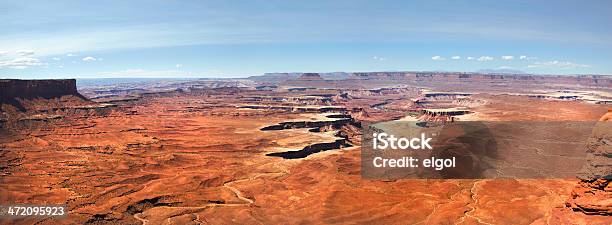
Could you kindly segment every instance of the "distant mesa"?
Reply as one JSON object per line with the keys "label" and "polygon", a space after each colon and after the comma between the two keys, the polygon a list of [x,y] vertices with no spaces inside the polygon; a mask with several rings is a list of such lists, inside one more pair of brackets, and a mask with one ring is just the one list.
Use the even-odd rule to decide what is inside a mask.
{"label": "distant mesa", "polygon": [[29,99],[38,98],[47,98],[47,99],[60,97],[66,95],[74,95],[85,98],[78,93],[75,79],[40,80],[29,80],[7,79],[2,79],[0,82],[0,90],[2,103],[3,102],[10,99],[17,98]]}
{"label": "distant mesa", "polygon": [[325,80],[319,75],[321,74],[315,73],[305,73],[298,77],[298,80],[311,81],[316,81]]}
{"label": "distant mesa", "polygon": [[18,100],[47,99],[61,98],[63,96],[74,96],[79,99],[88,100],[78,92],[75,79],[38,80],[1,79],[0,80],[0,105],[4,104],[13,105],[21,111],[25,111],[25,109]]}
{"label": "distant mesa", "polygon": [[336,81],[348,80],[352,82],[356,80],[396,81],[417,82],[487,82],[491,81],[500,82],[519,82],[531,84],[538,82],[541,84],[546,83],[567,84],[606,87],[612,86],[612,76],[608,75],[556,75],[550,74],[546,75],[526,74],[524,71],[504,69],[496,70],[482,70],[478,72],[458,72],[414,71],[398,71],[376,72],[344,72],[322,73],[269,73],[259,76],[251,76],[246,79],[258,82],[275,84],[294,81]]}
{"label": "distant mesa", "polygon": [[265,74],[258,76],[252,76],[248,77],[248,79],[259,82],[279,82],[296,79],[300,76],[300,73],[265,73]]}
{"label": "distant mesa", "polygon": [[525,72],[520,70],[508,69],[484,69],[476,71],[476,73],[485,74],[528,74]]}
{"label": "distant mesa", "polygon": [[[296,80],[305,73],[299,72],[289,72],[287,73],[266,73],[262,75],[256,76],[251,76],[247,78],[247,79],[259,82],[282,82],[290,80]],[[318,73],[322,79],[327,80],[342,80],[346,79],[350,77],[350,73],[344,72],[330,72],[328,73]]]}

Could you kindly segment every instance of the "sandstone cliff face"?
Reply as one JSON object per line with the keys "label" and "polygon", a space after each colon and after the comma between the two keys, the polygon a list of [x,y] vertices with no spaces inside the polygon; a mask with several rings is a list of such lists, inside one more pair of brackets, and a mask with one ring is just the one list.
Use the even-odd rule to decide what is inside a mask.
{"label": "sandstone cliff face", "polygon": [[53,80],[28,80],[0,79],[0,119],[15,121],[20,120],[47,120],[44,118],[55,118],[59,115],[80,114],[88,114],[94,111],[109,111],[111,104],[96,104],[90,101],[79,93],[78,93],[75,79]]}
{"label": "sandstone cliff face", "polygon": [[18,80],[9,79],[5,80],[0,80],[0,85],[1,101],[4,102],[9,101],[14,98],[30,99],[39,97],[42,98],[56,98],[65,95],[74,95],[82,97],[77,91],[75,79],[47,80]]}
{"label": "sandstone cliff face", "polygon": [[593,215],[612,215],[612,180],[612,134],[611,130],[612,118],[612,111],[610,111],[602,117],[594,129],[592,137],[587,145],[587,150],[590,162],[585,169],[585,173],[578,185],[573,190],[571,196],[566,205],[574,210]]}

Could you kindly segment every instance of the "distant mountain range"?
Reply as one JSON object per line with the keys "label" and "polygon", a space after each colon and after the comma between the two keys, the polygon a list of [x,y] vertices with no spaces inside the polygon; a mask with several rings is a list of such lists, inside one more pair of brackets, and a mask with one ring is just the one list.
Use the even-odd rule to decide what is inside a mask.
{"label": "distant mountain range", "polygon": [[[300,72],[288,72],[286,73],[266,73],[262,75],[256,76],[251,76],[247,78],[255,81],[265,82],[274,81],[279,81],[294,80],[299,78],[304,73]],[[353,73],[341,72],[330,72],[326,73],[318,73],[322,78],[326,80],[342,80],[348,78]]]}
{"label": "distant mountain range", "polygon": [[251,76],[246,79],[261,84],[282,84],[292,86],[306,86],[315,84],[324,85],[337,85],[343,82],[349,82],[342,85],[351,85],[358,81],[371,80],[369,81],[394,83],[409,82],[425,83],[430,82],[478,82],[485,81],[534,83],[532,82],[565,84],[569,84],[610,87],[612,84],[612,76],[608,75],[552,75],[528,74],[522,71],[507,69],[491,69],[487,70],[480,70],[476,72],[447,72],[425,71],[385,72],[343,72],[321,73],[302,73],[298,72],[282,73],[267,73],[260,76]]}
{"label": "distant mountain range", "polygon": [[[305,73],[303,72],[277,72],[273,73],[265,73],[262,75],[251,76],[246,79],[255,81],[264,82],[274,82],[291,80],[295,80]],[[510,69],[483,69],[473,72],[469,72],[466,74],[471,74],[475,73],[480,74],[529,74],[523,71]],[[327,72],[325,73],[317,73],[325,80],[341,80],[349,78],[356,73],[350,72]],[[423,72],[426,73],[463,73],[461,72],[453,72],[443,71],[439,71]],[[401,71],[383,71],[381,72],[370,72],[373,73],[404,73]]]}
{"label": "distant mountain range", "polygon": [[510,69],[483,69],[476,71],[476,73],[489,74],[527,74],[526,72],[518,70]]}

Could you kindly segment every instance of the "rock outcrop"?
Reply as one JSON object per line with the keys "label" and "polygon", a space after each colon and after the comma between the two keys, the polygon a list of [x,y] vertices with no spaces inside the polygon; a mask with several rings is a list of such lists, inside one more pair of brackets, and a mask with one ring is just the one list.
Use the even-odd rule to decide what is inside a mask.
{"label": "rock outcrop", "polygon": [[593,130],[593,135],[590,139],[587,145],[587,152],[589,156],[589,165],[587,165],[584,172],[584,176],[572,192],[571,196],[566,205],[573,210],[585,213],[591,215],[601,215],[612,216],[612,134],[611,130],[612,118],[612,109],[600,119],[600,121]]}
{"label": "rock outcrop", "polygon": [[77,90],[75,79],[40,80],[27,80],[5,79],[0,81],[0,85],[1,101],[3,102],[8,101],[14,98],[23,98],[28,99],[40,97],[41,98],[55,98],[67,95],[73,95],[82,97]]}
{"label": "rock outcrop", "polygon": [[19,130],[25,127],[42,126],[46,123],[54,123],[71,118],[98,116],[106,116],[112,113],[118,105],[92,102],[77,91],[76,83],[76,79],[42,80],[26,80],[6,79],[0,81],[0,120],[6,121],[0,124],[0,129],[6,129]]}
{"label": "rock outcrop", "polygon": [[22,111],[26,111],[26,108],[21,104],[20,100],[30,100],[39,98],[46,99],[60,98],[63,96],[74,96],[83,100],[87,99],[78,93],[75,79],[42,80],[29,80],[7,79],[2,79],[0,82],[0,105],[5,104],[11,105]]}

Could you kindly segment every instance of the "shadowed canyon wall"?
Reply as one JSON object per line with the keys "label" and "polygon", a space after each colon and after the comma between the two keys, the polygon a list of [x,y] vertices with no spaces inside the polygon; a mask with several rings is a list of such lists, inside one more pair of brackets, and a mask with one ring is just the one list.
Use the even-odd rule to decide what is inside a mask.
{"label": "shadowed canyon wall", "polygon": [[28,99],[40,97],[43,98],[53,98],[60,97],[64,95],[74,95],[82,97],[77,91],[76,83],[76,79],[47,80],[18,80],[9,79],[5,80],[0,80],[0,85],[1,101],[6,102],[14,98],[23,98]]}

